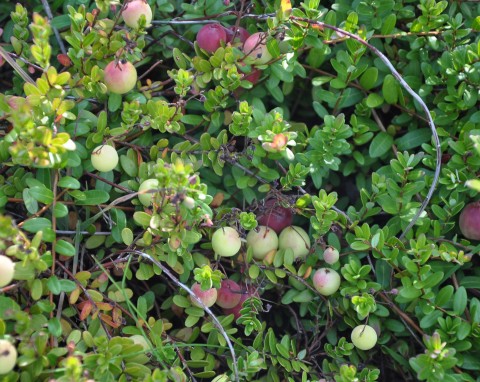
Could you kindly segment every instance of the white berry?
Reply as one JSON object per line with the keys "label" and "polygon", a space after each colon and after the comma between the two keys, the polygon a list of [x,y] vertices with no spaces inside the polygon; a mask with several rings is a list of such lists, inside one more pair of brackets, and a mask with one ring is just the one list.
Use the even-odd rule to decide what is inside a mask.
{"label": "white berry", "polygon": [[0,375],[8,373],[14,369],[16,363],[17,357],[17,351],[14,345],[10,342],[6,340],[0,340]]}
{"label": "white berry", "polygon": [[0,288],[10,284],[13,279],[14,273],[14,269],[15,265],[9,257],[2,255],[0,255]]}
{"label": "white berry", "polygon": [[118,154],[114,147],[107,145],[102,145],[97,147],[92,151],[91,158],[92,165],[97,171],[106,172],[110,171],[114,169],[118,163],[119,159]]}
{"label": "white berry", "polygon": [[351,334],[351,338],[353,345],[359,349],[364,350],[370,350],[376,345],[377,341],[377,334],[373,327],[366,325],[359,325],[353,329]]}

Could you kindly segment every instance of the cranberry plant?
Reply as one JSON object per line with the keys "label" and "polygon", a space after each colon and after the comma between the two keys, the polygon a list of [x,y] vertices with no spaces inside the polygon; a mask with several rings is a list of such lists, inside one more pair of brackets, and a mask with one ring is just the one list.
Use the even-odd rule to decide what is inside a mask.
{"label": "cranberry plant", "polygon": [[382,0],[376,2],[204,0],[183,3],[171,0],[93,1],[32,1],[27,4],[0,3],[0,129],[0,380],[5,381],[342,381],[411,380],[476,381],[480,376],[480,272],[477,268],[480,232],[478,205],[480,162],[480,4],[473,2]]}

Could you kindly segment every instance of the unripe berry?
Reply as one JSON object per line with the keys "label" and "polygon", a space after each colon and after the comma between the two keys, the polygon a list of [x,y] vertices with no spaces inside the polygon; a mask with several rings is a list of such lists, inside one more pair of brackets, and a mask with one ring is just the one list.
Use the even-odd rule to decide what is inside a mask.
{"label": "unripe berry", "polygon": [[0,375],[6,374],[13,370],[15,366],[17,359],[17,351],[14,345],[9,341],[2,339],[0,341]]}
{"label": "unripe berry", "polygon": [[351,334],[351,338],[353,345],[359,349],[364,350],[370,350],[376,345],[377,341],[377,334],[373,327],[366,325],[359,325],[353,329]]}
{"label": "unripe berry", "polygon": [[[217,299],[217,289],[213,288],[207,289],[208,290],[203,290],[201,289],[201,285],[198,283],[194,283],[192,286],[192,290],[195,294],[203,303],[206,307],[210,307],[214,305]],[[202,307],[197,301],[190,296],[190,299],[193,305],[198,307]]]}
{"label": "unripe berry", "polygon": [[243,48],[243,52],[253,59],[256,64],[261,65],[265,64],[272,59],[272,55],[268,52],[266,44],[267,34],[262,32],[258,32],[251,35],[245,42]]}
{"label": "unripe berry", "polygon": [[307,233],[303,228],[296,226],[289,226],[282,230],[279,236],[279,249],[285,249],[289,248],[293,251],[295,259],[302,258],[306,257],[309,252],[310,248],[310,241],[309,237]]}
{"label": "unripe berry", "polygon": [[336,271],[332,269],[326,268],[321,268],[314,273],[313,279],[313,283],[315,288],[320,294],[325,296],[329,296],[335,293],[339,289],[341,281],[340,275]]}
{"label": "unripe berry", "polygon": [[263,260],[269,252],[278,248],[278,237],[274,230],[268,227],[260,226],[255,229],[249,232],[246,238],[248,247],[252,247],[253,257],[258,260]]}
{"label": "unripe berry", "polygon": [[138,28],[138,24],[141,16],[144,15],[146,22],[146,27],[151,26],[152,15],[153,17],[151,8],[147,2],[143,0],[134,0],[125,4],[124,8],[122,12],[122,16],[126,25],[132,28]]}
{"label": "unripe berry", "polygon": [[[159,185],[159,181],[156,179],[148,179],[141,183],[141,184],[138,191],[141,192],[145,191],[158,189]],[[137,195],[140,201],[144,206],[148,207],[152,204],[152,200],[155,194],[156,193],[150,193],[146,192],[142,194]]]}
{"label": "unripe berry", "polygon": [[215,253],[222,257],[231,257],[235,255],[239,252],[241,245],[241,241],[237,231],[233,228],[229,227],[222,227],[215,231],[212,237],[212,247]]}
{"label": "unripe berry", "polygon": [[15,266],[11,259],[9,257],[2,255],[0,255],[0,288],[1,288],[11,283],[13,279]]}
{"label": "unripe berry", "polygon": [[182,204],[188,209],[193,209],[195,206],[195,201],[192,197],[186,196],[183,201]]}
{"label": "unripe berry", "polygon": [[110,171],[114,169],[118,163],[119,159],[118,154],[114,147],[107,145],[102,145],[97,147],[92,151],[91,158],[91,162],[93,167],[97,170],[102,172],[106,172]]}
{"label": "unripe berry", "polygon": [[134,88],[136,84],[137,80],[137,72],[134,66],[130,62],[126,61],[112,61],[105,67],[104,72],[104,81],[110,93],[123,94],[128,92]]}
{"label": "unripe berry", "polygon": [[332,247],[327,247],[324,252],[323,257],[324,261],[328,264],[335,264],[339,259],[339,254],[338,250]]}

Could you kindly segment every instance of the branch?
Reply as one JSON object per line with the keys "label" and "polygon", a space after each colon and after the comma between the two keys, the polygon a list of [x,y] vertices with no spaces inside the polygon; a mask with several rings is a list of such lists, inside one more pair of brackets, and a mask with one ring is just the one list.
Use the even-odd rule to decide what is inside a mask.
{"label": "branch", "polygon": [[401,85],[421,106],[427,118],[435,144],[436,154],[436,166],[433,180],[426,197],[422,203],[418,211],[398,239],[402,240],[414,225],[424,211],[430,201],[437,186],[439,179],[441,167],[441,149],[440,142],[437,131],[429,110],[427,106],[420,96],[409,86],[385,55],[375,47],[364,40],[361,37],[337,27],[318,21],[305,18],[291,16],[289,19],[316,25],[323,28],[327,28],[351,38],[355,40],[366,47],[379,57],[384,64],[388,67],[394,77],[398,80]]}

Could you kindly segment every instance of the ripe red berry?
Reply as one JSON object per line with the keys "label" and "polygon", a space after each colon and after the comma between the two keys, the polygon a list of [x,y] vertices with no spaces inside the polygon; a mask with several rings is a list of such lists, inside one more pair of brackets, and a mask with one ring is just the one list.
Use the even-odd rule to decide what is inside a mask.
{"label": "ripe red berry", "polygon": [[225,315],[228,315],[233,314],[235,318],[236,319],[237,319],[241,316],[240,311],[242,308],[243,302],[252,296],[259,297],[259,295],[257,291],[256,291],[254,287],[249,285],[246,289],[242,290],[241,296],[239,302],[234,307],[230,308],[224,308],[223,311]]}
{"label": "ripe red berry", "polygon": [[231,27],[226,28],[227,39],[226,42],[232,42],[238,41],[242,43],[243,44],[250,36],[250,34],[245,28],[241,27],[229,26]]}
{"label": "ripe red berry", "polygon": [[126,61],[112,61],[105,67],[104,72],[104,81],[106,85],[108,90],[112,93],[121,94],[127,93],[135,87],[137,80],[137,72],[134,66],[130,62]]}
{"label": "ripe red berry", "polygon": [[242,296],[242,291],[240,285],[234,281],[229,279],[221,281],[221,287],[218,291],[217,299],[216,304],[222,308],[229,309],[233,308],[239,303]]}
{"label": "ripe red berry", "polygon": [[280,205],[278,201],[274,199],[268,199],[265,203],[264,208],[257,218],[258,223],[261,225],[267,226],[271,228],[278,234],[285,228],[291,225],[293,221],[293,215],[290,209],[284,207]]}
{"label": "ripe red berry", "polygon": [[251,82],[253,85],[257,84],[261,76],[261,70],[257,69],[253,69],[250,73],[245,75],[242,79]]}
{"label": "ripe red berry", "polygon": [[199,47],[204,50],[211,53],[215,52],[221,45],[221,43],[227,41],[227,34],[225,28],[219,24],[213,23],[211,24],[207,24],[201,28],[196,37],[197,42]]}
{"label": "ripe red berry", "polygon": [[262,71],[252,66],[250,66],[250,72],[245,71],[240,69],[240,68],[245,66],[246,64],[243,62],[238,62],[239,67],[238,71],[243,74],[242,80],[248,81],[254,85],[257,84],[261,76],[262,72]]}
{"label": "ripe red berry", "polygon": [[459,224],[460,230],[463,236],[468,239],[475,240],[480,240],[480,202],[477,202],[472,203],[468,204],[462,211],[459,218]]}

